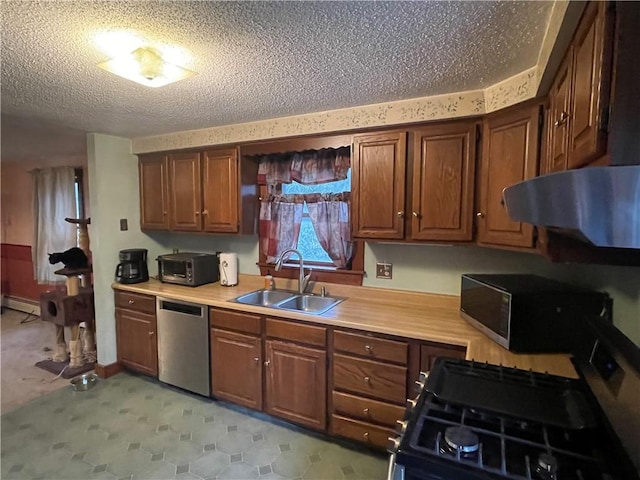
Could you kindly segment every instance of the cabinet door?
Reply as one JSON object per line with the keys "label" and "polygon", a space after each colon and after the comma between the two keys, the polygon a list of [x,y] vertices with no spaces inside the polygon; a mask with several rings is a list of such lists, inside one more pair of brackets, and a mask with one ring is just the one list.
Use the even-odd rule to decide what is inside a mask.
{"label": "cabinet door", "polygon": [[140,213],[140,223],[141,229],[169,230],[169,222],[168,163],[166,155],[149,155],[140,157],[139,162]]}
{"label": "cabinet door", "polygon": [[219,329],[211,329],[211,376],[212,394],[220,398],[258,410],[262,410],[262,366],[261,337],[246,335]]}
{"label": "cabinet door", "polygon": [[420,346],[420,372],[429,372],[432,368],[436,358],[441,356],[461,359],[465,359],[466,353],[466,349],[460,346],[428,344],[424,344]]}
{"label": "cabinet door", "polygon": [[156,316],[138,312],[132,310],[116,308],[115,312],[116,320],[117,358],[120,363],[134,370],[157,377],[158,371],[156,324]]}
{"label": "cabinet door", "polygon": [[170,179],[170,229],[180,231],[199,231],[202,227],[201,212],[202,208],[201,187],[200,153],[179,153],[169,155]]}
{"label": "cabinet door", "polygon": [[402,239],[404,235],[404,219],[406,148],[406,132],[390,132],[377,134],[357,135],[353,137],[352,181],[352,225],[354,237],[380,239]]}
{"label": "cabinet door", "polygon": [[238,157],[236,149],[205,151],[203,157],[203,230],[210,232],[223,232],[234,233],[238,231]]}
{"label": "cabinet door", "polygon": [[548,123],[546,127],[547,133],[547,149],[544,168],[541,168],[541,173],[552,173],[566,170],[568,165],[568,142],[571,119],[571,109],[572,49],[570,49],[558,72],[549,94],[549,108]]}
{"label": "cabinet door", "polygon": [[327,393],[326,374],[327,369],[326,360],[326,352],[293,344],[271,340],[267,340],[265,344],[266,404],[266,413],[286,419],[296,423],[323,431],[326,427],[326,397]]}
{"label": "cabinet door", "polygon": [[605,37],[610,35],[610,23],[607,18],[607,2],[590,2],[583,15],[573,42],[573,114],[570,126],[568,168],[578,168],[596,159],[606,152],[606,125],[603,125],[603,111],[607,109],[610,90],[610,41],[605,42]]}
{"label": "cabinet door", "polygon": [[484,119],[483,149],[480,194],[480,210],[477,214],[478,243],[523,247],[533,247],[533,225],[513,221],[508,217],[503,198],[503,188],[536,176],[538,171],[539,135],[539,104],[535,103],[510,108]]}
{"label": "cabinet door", "polygon": [[473,233],[473,188],[475,161],[475,122],[465,122],[429,127],[412,132],[414,147],[412,217],[411,238],[421,240],[471,241]]}

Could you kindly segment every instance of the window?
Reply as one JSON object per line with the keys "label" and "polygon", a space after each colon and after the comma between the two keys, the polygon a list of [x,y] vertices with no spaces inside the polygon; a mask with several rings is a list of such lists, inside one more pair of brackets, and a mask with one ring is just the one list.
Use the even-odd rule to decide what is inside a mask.
{"label": "window", "polygon": [[[306,202],[303,208],[303,213],[297,248],[301,253],[306,263],[317,263],[324,264],[329,266],[334,264],[329,256],[320,244],[311,220]],[[282,194],[289,194],[333,193],[351,192],[351,170],[349,168],[346,179],[315,185],[304,185],[294,181],[289,184],[282,184]]]}

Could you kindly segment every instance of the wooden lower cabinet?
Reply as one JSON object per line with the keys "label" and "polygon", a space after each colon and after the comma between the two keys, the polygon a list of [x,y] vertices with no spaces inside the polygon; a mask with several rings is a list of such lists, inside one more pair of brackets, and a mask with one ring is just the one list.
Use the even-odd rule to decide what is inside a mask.
{"label": "wooden lower cabinet", "polygon": [[369,423],[356,420],[334,414],[332,417],[333,433],[334,434],[364,443],[372,447],[381,448],[386,448],[389,444],[388,438],[394,434],[394,430],[390,428],[386,428]]}
{"label": "wooden lower cabinet", "polygon": [[[136,294],[116,292],[115,297],[116,340],[117,344],[117,359],[119,363],[129,369],[153,376],[158,376],[157,340],[156,329],[155,301],[154,297]],[[132,308],[121,308],[122,305],[127,305]],[[149,313],[150,309],[154,313]]]}
{"label": "wooden lower cabinet", "polygon": [[275,340],[265,340],[266,407],[265,412],[315,429],[324,430],[326,426],[326,392],[327,378],[326,373],[327,367],[325,351]]}
{"label": "wooden lower cabinet", "polygon": [[461,359],[465,359],[466,353],[466,348],[461,346],[448,345],[433,343],[425,343],[420,346],[420,371],[425,372],[429,372],[433,366],[436,358],[441,356]]}
{"label": "wooden lower cabinet", "polygon": [[219,329],[211,328],[211,375],[212,395],[257,410],[262,410],[262,359],[261,338],[254,335],[248,335]]}

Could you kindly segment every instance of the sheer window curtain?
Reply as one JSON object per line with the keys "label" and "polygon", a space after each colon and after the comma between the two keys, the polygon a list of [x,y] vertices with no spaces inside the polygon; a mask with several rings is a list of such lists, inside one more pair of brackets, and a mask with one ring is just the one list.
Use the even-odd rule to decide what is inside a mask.
{"label": "sheer window curtain", "polygon": [[32,171],[33,197],[34,236],[32,252],[32,260],[34,267],[34,277],[38,283],[59,283],[64,282],[64,277],[53,273],[63,267],[59,264],[50,266],[48,259],[48,253],[61,252],[77,245],[77,226],[65,221],[66,216],[74,219],[77,215],[75,197],[75,167],[55,167],[57,168],[37,169]]}

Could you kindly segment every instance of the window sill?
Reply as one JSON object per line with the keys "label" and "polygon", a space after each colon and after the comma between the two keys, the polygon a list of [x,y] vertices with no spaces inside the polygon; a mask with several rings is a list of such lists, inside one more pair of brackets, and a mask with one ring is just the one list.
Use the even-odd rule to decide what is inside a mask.
{"label": "window sill", "polygon": [[[311,281],[316,282],[323,282],[339,284],[361,286],[365,272],[361,270],[344,270],[322,265],[315,265],[305,265],[305,270],[311,270]],[[295,263],[285,264],[280,271],[275,271],[275,264],[259,262],[258,265],[262,276],[269,274],[277,278],[284,278],[295,279],[299,278],[299,266]]]}

